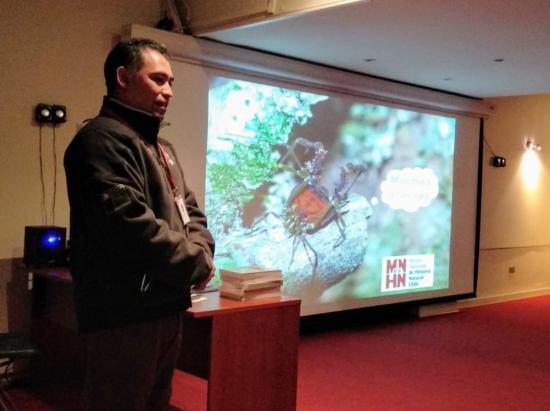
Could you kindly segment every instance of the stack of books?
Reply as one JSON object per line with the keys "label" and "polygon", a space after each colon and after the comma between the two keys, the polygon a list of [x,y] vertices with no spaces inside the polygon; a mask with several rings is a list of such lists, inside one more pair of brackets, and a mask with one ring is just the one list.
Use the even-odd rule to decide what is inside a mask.
{"label": "stack of books", "polygon": [[281,270],[272,269],[265,269],[257,267],[242,267],[244,268],[224,269],[220,269],[220,277],[221,281],[220,292],[220,296],[243,301],[247,301],[268,298],[279,297],[281,294],[281,287],[283,280]]}

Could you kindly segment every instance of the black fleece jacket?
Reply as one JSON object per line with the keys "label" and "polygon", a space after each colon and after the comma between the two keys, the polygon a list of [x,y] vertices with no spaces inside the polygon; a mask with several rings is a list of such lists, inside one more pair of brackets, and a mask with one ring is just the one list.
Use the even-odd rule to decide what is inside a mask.
{"label": "black fleece jacket", "polygon": [[[190,287],[207,277],[212,267],[214,241],[207,228],[205,215],[199,210],[193,193],[186,187],[182,170],[171,145],[158,139],[159,121],[148,114],[131,108],[106,97],[100,114],[81,129],[67,148],[64,160],[71,213],[70,219],[71,267],[78,324],[81,331],[85,332],[154,320],[185,310],[190,306]],[[191,221],[185,227],[176,206],[175,195],[182,195]],[[160,142],[169,160],[163,161],[159,149]],[[169,180],[169,175],[178,189],[174,195]]]}

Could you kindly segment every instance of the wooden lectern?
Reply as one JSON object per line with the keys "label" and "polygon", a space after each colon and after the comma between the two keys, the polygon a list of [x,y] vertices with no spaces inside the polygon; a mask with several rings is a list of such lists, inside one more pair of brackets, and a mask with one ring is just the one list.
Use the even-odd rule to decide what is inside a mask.
{"label": "wooden lectern", "polygon": [[218,292],[200,294],[198,300],[186,314],[183,327],[183,342],[178,367],[184,371],[208,380],[208,411],[296,411],[297,366],[299,335],[300,299],[285,297],[243,302],[220,298]]}

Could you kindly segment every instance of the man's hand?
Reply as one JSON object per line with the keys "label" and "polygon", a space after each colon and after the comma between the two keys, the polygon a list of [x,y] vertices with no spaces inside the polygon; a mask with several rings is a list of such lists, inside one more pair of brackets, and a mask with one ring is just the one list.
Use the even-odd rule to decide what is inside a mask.
{"label": "man's hand", "polygon": [[212,267],[210,272],[207,278],[204,280],[194,285],[193,290],[200,291],[205,289],[208,284],[212,279],[214,277],[215,271],[215,267],[213,261],[212,263]]}

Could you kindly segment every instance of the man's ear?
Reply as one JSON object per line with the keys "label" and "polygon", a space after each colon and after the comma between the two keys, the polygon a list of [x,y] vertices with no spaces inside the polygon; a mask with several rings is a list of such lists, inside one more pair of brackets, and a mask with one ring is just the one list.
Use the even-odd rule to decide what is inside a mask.
{"label": "man's ear", "polygon": [[129,78],[129,74],[130,74],[126,68],[122,66],[119,66],[116,70],[116,77],[118,86],[122,89],[124,89],[127,87]]}

